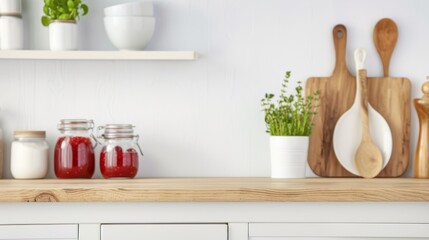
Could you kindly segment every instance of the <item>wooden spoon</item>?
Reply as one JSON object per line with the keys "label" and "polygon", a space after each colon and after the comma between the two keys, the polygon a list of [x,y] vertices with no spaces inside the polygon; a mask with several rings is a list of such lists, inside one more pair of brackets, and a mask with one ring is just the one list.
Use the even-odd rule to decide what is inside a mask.
{"label": "wooden spoon", "polygon": [[[383,159],[382,154],[380,150],[373,142],[371,137],[369,128],[368,109],[368,96],[366,82],[367,84],[367,73],[365,69],[360,69],[362,68],[366,53],[361,49],[357,49],[355,52],[355,59],[358,70],[358,74],[357,77],[360,84],[361,104],[360,110],[362,129],[362,135],[361,142],[355,154],[355,163],[358,171],[361,176],[365,178],[373,178],[377,176],[383,168]],[[360,60],[359,55],[363,55]]]}
{"label": "wooden spoon", "polygon": [[398,29],[396,24],[392,19],[384,18],[377,22],[376,26],[374,28],[373,36],[375,45],[378,52],[381,58],[383,66],[384,77],[389,77],[389,70],[390,60],[394,50],[398,37]]}

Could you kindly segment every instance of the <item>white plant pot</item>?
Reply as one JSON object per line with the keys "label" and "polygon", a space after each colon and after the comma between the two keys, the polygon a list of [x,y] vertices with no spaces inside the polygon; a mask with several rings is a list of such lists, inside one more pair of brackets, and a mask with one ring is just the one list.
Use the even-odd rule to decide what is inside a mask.
{"label": "white plant pot", "polygon": [[77,25],[75,21],[53,21],[49,26],[49,31],[50,49],[54,51],[58,51],[77,50],[78,32]]}
{"label": "white plant pot", "polygon": [[309,140],[309,136],[271,136],[270,139],[271,167],[271,178],[305,178],[305,171],[307,164],[308,146]]}

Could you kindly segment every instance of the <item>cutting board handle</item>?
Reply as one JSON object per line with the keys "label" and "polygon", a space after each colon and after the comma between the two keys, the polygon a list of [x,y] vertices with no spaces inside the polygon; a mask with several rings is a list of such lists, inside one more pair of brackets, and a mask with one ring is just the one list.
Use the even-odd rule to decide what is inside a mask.
{"label": "cutting board handle", "polygon": [[335,67],[332,75],[336,75],[336,73],[343,72],[343,71],[348,72],[348,69],[346,63],[346,54],[347,34],[347,30],[345,26],[341,24],[339,24],[334,27],[333,32],[334,45],[335,49],[336,60]]}

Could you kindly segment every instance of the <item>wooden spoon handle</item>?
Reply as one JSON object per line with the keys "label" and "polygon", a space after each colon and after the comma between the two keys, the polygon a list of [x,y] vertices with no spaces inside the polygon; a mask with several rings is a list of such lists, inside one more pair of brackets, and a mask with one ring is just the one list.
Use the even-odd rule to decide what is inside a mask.
{"label": "wooden spoon handle", "polygon": [[362,132],[362,141],[372,141],[371,138],[369,128],[368,107],[368,101],[367,80],[367,72],[364,68],[358,71],[359,84],[360,82],[361,106],[360,110],[361,114]]}

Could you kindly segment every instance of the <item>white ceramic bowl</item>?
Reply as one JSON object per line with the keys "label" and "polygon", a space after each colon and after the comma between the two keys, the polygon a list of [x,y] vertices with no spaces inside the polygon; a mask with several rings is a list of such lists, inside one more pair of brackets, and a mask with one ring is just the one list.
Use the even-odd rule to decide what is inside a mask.
{"label": "white ceramic bowl", "polygon": [[142,2],[138,1],[139,2],[133,2],[116,5],[108,7],[104,9],[105,17],[126,16],[153,16],[154,14],[154,9],[153,2],[151,1],[146,1]]}
{"label": "white ceramic bowl", "polygon": [[138,50],[143,50],[150,41],[153,35],[155,27],[155,17],[105,17],[104,19],[105,29],[108,37],[113,45],[120,50],[127,50],[131,51]]}
{"label": "white ceramic bowl", "polygon": [[21,14],[21,0],[0,0],[0,14]]}

